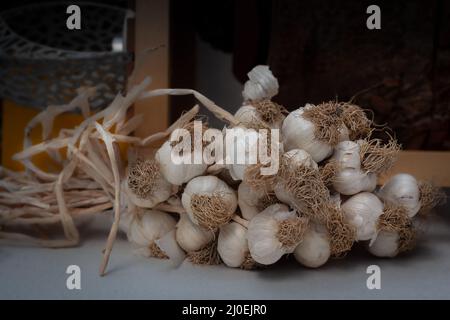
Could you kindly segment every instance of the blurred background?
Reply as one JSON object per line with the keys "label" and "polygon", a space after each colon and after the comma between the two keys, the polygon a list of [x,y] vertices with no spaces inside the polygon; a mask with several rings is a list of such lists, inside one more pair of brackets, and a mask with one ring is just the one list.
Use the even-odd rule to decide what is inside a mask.
{"label": "blurred background", "polygon": [[[2,102],[2,163],[10,168],[17,165],[7,159],[22,147],[23,129],[27,121],[46,105],[66,103],[76,94],[75,87],[101,84],[101,96],[96,97],[94,105],[101,110],[118,91],[123,91],[133,66],[139,70],[132,78],[135,83],[148,74],[153,78],[152,88],[163,87],[194,88],[233,113],[242,103],[241,92],[248,73],[257,64],[268,64],[280,82],[280,93],[273,99],[291,111],[308,103],[317,103],[335,99],[347,101],[354,97],[354,102],[372,111],[376,123],[389,125],[405,148],[417,150],[450,150],[450,2],[442,0],[419,1],[311,0],[186,1],[138,0],[48,2],[44,5],[36,1],[1,2],[0,9],[0,91]],[[143,105],[136,105],[136,110],[145,112],[148,125],[136,134],[142,135],[162,129],[195,103],[191,96],[156,99]],[[82,30],[67,30],[65,8],[70,4],[77,4],[81,7]],[[381,30],[370,30],[366,28],[367,6],[377,4],[381,9]],[[80,121],[77,115],[67,115],[57,126],[73,126]],[[134,18],[126,16],[127,9],[135,12]],[[28,43],[46,46],[37,49]],[[19,9],[34,4],[31,10]]]}

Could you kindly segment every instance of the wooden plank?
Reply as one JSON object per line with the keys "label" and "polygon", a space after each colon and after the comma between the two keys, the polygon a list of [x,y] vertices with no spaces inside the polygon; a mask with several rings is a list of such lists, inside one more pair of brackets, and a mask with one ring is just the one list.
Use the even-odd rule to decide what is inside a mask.
{"label": "wooden plank", "polygon": [[[151,76],[152,80],[150,88],[165,88],[169,87],[169,0],[154,0],[150,1],[140,0],[136,0],[135,35],[135,52],[137,59],[134,66],[138,68],[136,75],[136,81],[139,82],[147,76]],[[152,133],[164,130],[167,126],[169,117],[168,110],[169,101],[168,97],[158,97],[135,103],[135,113],[143,113],[145,125],[141,125],[136,131],[136,135],[141,137],[146,136]],[[161,45],[165,46],[147,55],[140,54],[146,49],[156,47]]]}
{"label": "wooden plank", "polygon": [[419,180],[430,180],[440,186],[450,186],[450,152],[440,151],[401,151],[397,162],[387,176],[380,179],[381,184],[389,177],[397,173],[408,173],[414,175]]}

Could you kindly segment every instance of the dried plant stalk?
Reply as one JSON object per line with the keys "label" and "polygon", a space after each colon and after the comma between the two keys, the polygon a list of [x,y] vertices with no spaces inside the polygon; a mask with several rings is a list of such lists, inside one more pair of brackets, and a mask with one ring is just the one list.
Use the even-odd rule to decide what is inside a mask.
{"label": "dried plant stalk", "polygon": [[145,93],[141,95],[141,99],[158,96],[165,95],[188,95],[192,94],[199,101],[210,111],[219,119],[224,121],[234,126],[238,125],[239,121],[231,114],[227,111],[217,105],[209,99],[200,93],[194,90],[190,89],[157,89]]}
{"label": "dried plant stalk", "polygon": [[102,262],[100,268],[100,275],[104,276],[106,269],[112,249],[113,244],[115,240],[119,226],[120,216],[120,181],[119,170],[117,164],[117,156],[113,147],[113,141],[110,135],[104,130],[102,126],[96,123],[96,127],[98,131],[102,136],[102,138],[106,146],[111,163],[114,179],[114,187],[115,191],[114,198],[114,221],[111,228],[108,238]]}
{"label": "dried plant stalk", "polygon": [[169,136],[174,130],[180,128],[184,126],[192,120],[198,112],[199,110],[199,106],[195,105],[192,109],[185,113],[175,122],[168,128],[165,131],[156,133],[149,136],[143,139],[140,144],[142,146],[146,146],[150,145],[155,142],[165,138]]}

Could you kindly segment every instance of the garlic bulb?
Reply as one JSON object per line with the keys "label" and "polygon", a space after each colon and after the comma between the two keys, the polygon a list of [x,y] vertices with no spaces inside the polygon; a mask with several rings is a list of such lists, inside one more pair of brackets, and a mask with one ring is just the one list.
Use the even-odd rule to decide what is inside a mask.
{"label": "garlic bulb", "polygon": [[[253,129],[248,129],[242,126],[238,126],[230,129],[226,129],[225,133],[226,159],[227,166],[231,177],[235,180],[241,180],[244,178],[245,170],[251,165],[256,163],[256,157],[258,153],[258,142],[259,136],[257,131]],[[230,151],[227,147],[234,148]],[[254,159],[251,158],[253,155]]]}
{"label": "garlic bulb", "polygon": [[397,232],[389,231],[380,231],[377,236],[375,240],[368,248],[369,252],[374,255],[378,257],[393,257],[397,256],[398,252],[398,247],[399,236]]}
{"label": "garlic bulb", "polygon": [[273,75],[268,66],[263,65],[259,65],[255,67],[247,74],[249,79],[244,86],[244,90],[242,94],[245,101],[250,100],[256,100],[269,99],[278,94],[279,85],[277,79]]}
{"label": "garlic bulb", "polygon": [[363,173],[359,170],[348,168],[349,169],[338,170],[333,180],[333,186],[335,190],[344,195],[353,195],[363,191],[368,192],[372,192],[376,187],[377,182],[377,178],[375,174],[371,173]]}
{"label": "garlic bulb", "polygon": [[279,204],[275,204],[270,206],[250,220],[247,234],[248,244],[251,256],[258,263],[268,265],[275,263],[286,253],[292,253],[298,244],[302,241],[303,235],[308,223],[307,219],[298,217],[295,211],[290,211],[286,205]]}
{"label": "garlic bulb", "polygon": [[378,233],[376,239],[373,239],[369,245],[369,251],[376,256],[385,257],[393,257],[402,252],[410,250],[415,246],[416,238],[416,230],[412,220],[408,215],[408,211],[403,205],[386,203],[382,215],[378,218],[377,225],[377,229]]}
{"label": "garlic bulb", "polygon": [[150,208],[154,207],[155,205],[168,199],[171,195],[173,190],[171,184],[162,176],[160,164],[153,160],[138,160],[130,166],[129,165],[126,182],[124,185],[124,191],[132,203],[139,207]]}
{"label": "garlic bulb", "polygon": [[327,232],[325,228],[315,224],[311,224],[304,234],[303,239],[300,243],[295,249],[294,256],[298,262],[307,267],[314,268],[319,267],[327,262],[330,256],[330,244],[328,238]]}
{"label": "garlic bulb", "polygon": [[176,222],[172,216],[164,212],[156,210],[144,210],[142,215],[136,217],[131,221],[127,235],[129,240],[135,249],[135,252],[139,254],[147,257],[151,256],[161,258],[165,258],[165,253],[161,251],[155,243],[155,241],[163,236],[170,231],[175,228]]}
{"label": "garlic bulb", "polygon": [[[376,239],[370,243],[368,248],[369,252],[378,257],[394,257],[403,252],[411,250],[415,247],[416,241],[416,230],[411,220],[407,218],[407,222],[394,224],[390,220],[389,224],[382,227],[379,231]],[[408,213],[404,212],[406,218]],[[396,222],[398,221],[394,220],[392,221]]]}
{"label": "garlic bulb", "polygon": [[177,224],[176,233],[176,239],[180,247],[184,250],[188,252],[196,251],[201,249],[214,239],[214,233],[209,230],[204,229],[194,224],[189,218],[186,214],[181,214],[180,219]]}
{"label": "garlic bulb", "polygon": [[377,229],[377,225],[378,217],[383,214],[384,205],[374,194],[367,192],[362,192],[351,197],[342,204],[341,208],[344,213],[346,219],[350,224],[356,228],[356,240],[370,240],[376,237]]}
{"label": "garlic bulb", "polygon": [[[306,151],[310,154],[314,161],[319,162],[330,156],[333,152],[333,146],[326,141],[321,140],[316,136],[317,132],[316,133],[317,126],[311,121],[307,119],[304,115],[306,111],[314,109],[316,106],[308,104],[303,107],[291,112],[285,119],[282,126],[282,133],[285,150],[288,151],[294,149],[302,149]],[[348,130],[343,123],[337,130],[338,141],[348,140]]]}
{"label": "garlic bulb", "polygon": [[247,232],[246,228],[236,222],[232,222],[221,227],[218,238],[218,244],[217,249],[222,260],[227,266],[232,267],[241,267],[246,260],[247,256],[249,252],[246,236]]}
{"label": "garlic bulb", "polygon": [[357,170],[361,168],[360,155],[360,147],[358,143],[351,141],[346,140],[339,142],[336,146],[332,157],[336,162],[339,168],[343,169],[347,169],[349,168]]}
{"label": "garlic bulb", "polygon": [[251,102],[251,104],[246,104],[240,107],[236,112],[234,116],[241,124],[248,128],[262,128],[281,129],[282,124],[285,118],[283,111],[285,110],[282,106],[275,103],[269,100],[262,100],[264,101]]}
{"label": "garlic bulb", "polygon": [[251,187],[244,181],[238,186],[238,203],[243,219],[250,220],[260,212],[270,205],[276,203],[274,202],[279,202],[277,198],[273,194],[269,194],[266,190],[262,189],[256,189]]}
{"label": "garlic bulb", "polygon": [[398,204],[404,207],[407,211],[408,215],[410,218],[416,215],[419,211],[421,207],[419,186],[417,181],[412,175],[406,174],[398,174],[391,177],[380,189],[378,193],[379,197],[388,203],[394,204]]}
{"label": "garlic bulb", "polygon": [[[306,205],[302,201],[302,199],[296,196],[296,190],[291,190],[290,185],[292,184],[290,180],[297,180],[295,176],[289,173],[285,176],[282,172],[275,186],[274,190],[276,197],[281,201],[288,204],[292,207],[297,207],[301,211],[307,210]],[[298,149],[293,149],[283,154],[283,158],[285,162],[283,165],[287,168],[297,172],[296,168],[307,168],[307,170],[318,170],[318,166],[316,162],[312,159],[311,155],[304,150]]]}
{"label": "garlic bulb", "polygon": [[214,176],[201,176],[193,179],[187,184],[182,195],[182,204],[192,222],[195,224],[207,229],[214,229],[229,222],[237,208],[237,197],[235,191],[228,186],[225,182]]}
{"label": "garlic bulb", "polygon": [[177,163],[173,160],[172,155],[173,148],[170,141],[166,141],[160,148],[157,152],[155,156],[156,160],[160,166],[161,172],[165,179],[174,185],[178,186],[183,184],[195,177],[203,174],[206,172],[208,165],[207,163],[203,161],[203,156],[202,149],[195,149],[191,152],[190,156],[194,158],[202,159],[201,163],[194,163],[192,160],[191,163]]}
{"label": "garlic bulb", "polygon": [[333,186],[335,190],[344,195],[353,195],[362,191],[372,192],[376,187],[377,179],[376,174],[368,172],[366,173],[361,170],[360,153],[360,147],[357,143],[350,141],[342,141],[336,146],[333,158],[336,162],[336,173],[333,179]]}

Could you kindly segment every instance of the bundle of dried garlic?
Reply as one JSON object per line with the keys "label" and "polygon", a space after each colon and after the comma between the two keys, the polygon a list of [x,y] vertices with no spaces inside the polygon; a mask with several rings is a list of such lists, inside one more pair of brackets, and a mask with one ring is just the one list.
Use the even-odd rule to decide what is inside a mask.
{"label": "bundle of dried garlic", "polygon": [[[113,220],[99,273],[104,274],[119,226],[125,231],[136,252],[145,256],[168,259],[178,265],[187,260],[197,264],[218,264],[249,269],[272,264],[291,252],[300,264],[312,268],[320,267],[332,257],[343,257],[357,241],[366,244],[373,255],[384,257],[393,257],[412,248],[416,242],[415,220],[443,201],[444,194],[430,183],[422,182],[407,174],[394,175],[376,193],[377,178],[392,166],[400,147],[392,137],[385,145],[381,140],[371,138],[373,124],[362,109],[353,103],[327,102],[316,105],[308,104],[290,113],[271,99],[278,93],[278,81],[267,66],[258,66],[249,72],[243,92],[243,104],[234,116],[198,92],[188,89],[160,89],[148,91],[149,78],[130,88],[125,96],[118,94],[106,109],[91,115],[88,98],[94,94],[94,89],[82,89],[74,100],[66,106],[48,108],[33,119],[26,128],[24,150],[13,156],[26,167],[26,172],[18,173],[0,167],[0,242],[19,242],[51,247],[73,246],[79,243],[78,223],[87,217],[113,209]],[[194,121],[200,106],[195,106],[164,131],[142,138],[130,135],[142,122],[142,115],[127,118],[127,111],[135,101],[162,95],[184,95],[191,94],[229,127],[222,130],[210,128],[208,133],[198,132]],[[225,144],[230,136],[234,136],[231,149],[239,149],[246,160],[257,158],[256,162],[232,163],[217,158],[213,161],[205,161],[203,149],[205,142]],[[56,115],[80,108],[85,119],[76,129],[62,129],[56,137],[49,137]],[[43,239],[19,232],[20,227],[61,223],[65,239]],[[33,164],[32,157],[43,152],[49,154],[63,168],[57,172],[44,172]],[[277,173],[263,174],[268,165],[259,157],[261,151],[273,157],[279,165]],[[145,150],[137,156],[121,159],[118,146],[120,142],[132,150]],[[29,134],[39,123],[43,129],[43,141],[32,146]],[[173,160],[181,149],[183,162]],[[259,135],[260,130],[270,130],[266,136]],[[207,122],[200,125],[202,131],[207,128]],[[272,146],[261,144],[267,139]],[[347,197],[341,205],[341,195]],[[64,149],[65,159],[60,154]]]}

